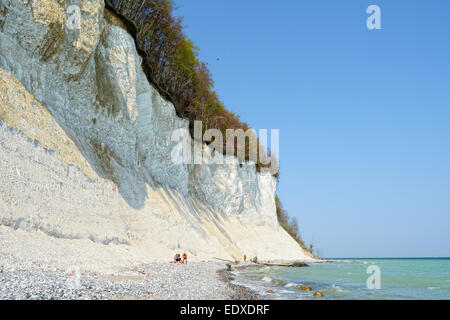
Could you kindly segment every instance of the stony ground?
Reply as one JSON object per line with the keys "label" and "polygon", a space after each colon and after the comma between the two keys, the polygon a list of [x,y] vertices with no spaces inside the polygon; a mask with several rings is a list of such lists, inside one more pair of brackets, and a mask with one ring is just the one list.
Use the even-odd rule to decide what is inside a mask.
{"label": "stony ground", "polygon": [[195,300],[218,299],[258,299],[257,295],[247,289],[231,284],[229,279],[233,276],[226,271],[226,262],[191,262],[184,264],[147,262],[134,263],[138,260],[122,245],[100,245],[89,241],[52,238],[38,232],[25,232],[0,225],[0,299],[146,299],[191,299]]}
{"label": "stony ground", "polygon": [[0,266],[0,299],[103,299],[193,299],[197,300],[210,299],[255,299],[259,297],[247,289],[230,284],[227,280],[227,274],[222,263],[204,262],[185,265],[165,264],[152,264],[121,270],[117,274],[111,275],[79,274],[78,270],[47,270],[37,267],[26,270]]}

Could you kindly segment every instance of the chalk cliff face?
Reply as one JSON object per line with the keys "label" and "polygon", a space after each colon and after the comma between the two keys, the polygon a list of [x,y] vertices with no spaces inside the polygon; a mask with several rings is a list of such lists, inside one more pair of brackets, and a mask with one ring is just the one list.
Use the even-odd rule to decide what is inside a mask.
{"label": "chalk cliff face", "polygon": [[[172,132],[179,128],[188,128],[188,122],[178,117],[172,104],[164,100],[149,83],[141,67],[141,58],[137,53],[134,41],[118,18],[104,9],[104,0],[61,1],[55,0],[32,0],[26,1],[0,0],[0,232],[36,233],[64,246],[69,240],[81,246],[88,241],[109,252],[126,248],[127,255],[137,262],[170,260],[175,252],[186,251],[193,260],[239,259],[245,254],[264,260],[294,260],[312,258],[278,225],[274,200],[276,181],[269,173],[257,173],[253,164],[237,165],[195,165],[177,164],[171,161],[171,152],[177,143],[170,140]],[[81,27],[78,31],[67,28],[67,6],[79,3],[81,10]],[[126,260],[118,258],[113,261],[119,265]]]}

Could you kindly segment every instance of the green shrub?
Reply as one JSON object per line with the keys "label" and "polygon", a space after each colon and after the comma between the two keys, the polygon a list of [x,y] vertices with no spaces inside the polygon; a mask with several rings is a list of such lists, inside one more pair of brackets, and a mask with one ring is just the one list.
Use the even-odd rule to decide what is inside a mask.
{"label": "green shrub", "polygon": [[[214,90],[214,82],[207,65],[198,59],[198,47],[184,34],[181,17],[174,17],[174,4],[172,0],[105,0],[106,7],[112,10],[124,20],[135,40],[137,48],[143,59],[143,69],[148,79],[166,99],[170,100],[174,105],[178,115],[189,120],[191,133],[193,135],[193,124],[196,119],[202,121],[204,131],[211,128],[220,129],[224,137],[227,129],[248,129],[248,125],[240,120],[238,116],[227,110]],[[246,145],[245,159],[240,160],[249,160],[249,147]],[[265,166],[259,160],[256,166],[258,170]],[[224,145],[223,152],[227,151]]]}
{"label": "green shrub", "polygon": [[284,210],[283,206],[278,196],[277,195],[275,199],[276,205],[276,209],[278,221],[281,226],[285,229],[290,236],[296,240],[303,249],[313,254],[312,249],[308,248],[303,241],[299,231],[297,218],[293,217],[289,217],[289,216],[286,210]]}

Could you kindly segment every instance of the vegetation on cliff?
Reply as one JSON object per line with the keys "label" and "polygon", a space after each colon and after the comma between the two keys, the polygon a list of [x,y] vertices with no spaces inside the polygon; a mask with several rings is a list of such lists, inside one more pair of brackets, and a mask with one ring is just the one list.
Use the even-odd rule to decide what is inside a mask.
{"label": "vegetation on cliff", "polygon": [[[143,68],[149,80],[165,98],[172,102],[179,116],[189,120],[192,135],[194,120],[202,121],[204,131],[211,128],[218,129],[226,136],[226,129],[241,129],[245,131],[249,129],[248,125],[240,120],[239,116],[226,109],[214,89],[214,82],[206,63],[199,61],[198,56],[198,47],[183,33],[182,17],[174,17],[174,3],[170,0],[105,0],[107,6],[126,21],[130,32],[134,36],[137,48],[143,59]],[[245,153],[245,160],[249,160],[250,147],[247,142]],[[258,159],[256,164],[258,170],[266,166]],[[224,151],[226,150],[224,138]],[[237,155],[237,147],[234,154]]]}
{"label": "vegetation on cliff", "polygon": [[288,233],[291,237],[295,239],[303,249],[313,254],[313,249],[312,245],[308,248],[305,244],[300,234],[298,226],[298,220],[294,217],[290,217],[287,212],[284,208],[278,196],[276,196],[275,200],[276,204],[276,208],[277,216],[279,223]]}
{"label": "vegetation on cliff", "polygon": [[[199,48],[184,33],[182,23],[182,17],[174,17],[174,2],[170,0],[105,0],[107,7],[123,18],[135,40],[137,48],[143,59],[143,68],[149,80],[165,98],[171,101],[174,105],[178,115],[189,120],[192,134],[194,120],[202,120],[204,131],[211,128],[218,129],[226,136],[226,129],[241,129],[245,131],[249,129],[248,125],[240,120],[239,116],[226,109],[214,89],[214,82],[206,64],[198,59]],[[287,213],[282,207],[280,200],[276,197],[277,212],[279,223],[300,245],[304,250],[309,250],[302,241],[298,228],[297,219],[289,217]],[[249,159],[249,145],[246,144],[245,160]],[[260,169],[265,166],[258,161],[256,168]],[[272,162],[278,160],[272,158]],[[278,172],[274,175],[278,178]]]}

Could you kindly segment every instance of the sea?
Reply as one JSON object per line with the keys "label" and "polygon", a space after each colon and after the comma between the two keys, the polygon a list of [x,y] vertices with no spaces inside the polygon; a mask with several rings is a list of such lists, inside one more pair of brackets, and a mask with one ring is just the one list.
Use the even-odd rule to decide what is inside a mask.
{"label": "sea", "polygon": [[[356,258],[342,259],[328,258],[326,263],[310,263],[308,267],[291,267],[269,266],[238,268],[233,272],[234,282],[249,288],[259,293],[263,299],[302,300],[306,299],[361,300],[379,299],[384,300],[435,300],[450,299],[450,258]],[[300,285],[311,287],[311,291],[301,290]],[[313,295],[318,291],[324,295],[319,298]]]}

